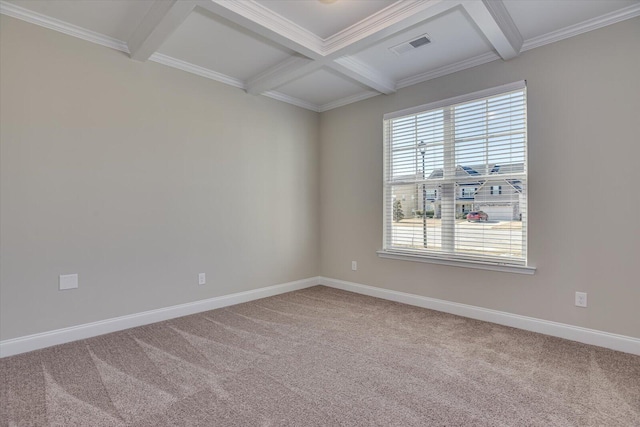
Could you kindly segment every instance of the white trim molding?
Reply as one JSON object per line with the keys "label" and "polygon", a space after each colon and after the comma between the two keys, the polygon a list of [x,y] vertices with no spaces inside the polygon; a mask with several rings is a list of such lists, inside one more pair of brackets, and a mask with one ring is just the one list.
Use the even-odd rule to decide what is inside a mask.
{"label": "white trim molding", "polygon": [[501,0],[464,0],[462,3],[466,11],[483,34],[502,58],[506,60],[514,58],[518,56],[523,43],[523,38],[507,10],[504,4]]}
{"label": "white trim molding", "polygon": [[397,82],[396,88],[399,89],[437,78],[443,76],[474,67],[500,59],[499,55],[493,52],[489,52],[451,64],[439,67],[420,74],[402,79]]}
{"label": "white trim molding", "polygon": [[297,55],[294,55],[251,77],[246,82],[246,89],[247,93],[254,95],[260,94],[272,88],[284,85],[291,79],[303,77],[315,69],[316,66],[312,59]]}
{"label": "white trim molding", "polygon": [[353,56],[345,56],[336,59],[331,63],[328,66],[346,76],[365,84],[367,86],[385,94],[396,93],[395,86],[397,82],[380,73],[365,63],[357,59]]}
{"label": "white trim molding", "polygon": [[536,268],[531,266],[520,265],[500,264],[493,262],[484,262],[472,260],[441,258],[434,256],[427,256],[420,254],[412,254],[404,252],[397,252],[380,250],[376,252],[380,258],[427,263],[467,268],[505,272],[531,275],[535,274]]}
{"label": "white trim molding", "polygon": [[346,105],[351,104],[356,102],[374,97],[380,95],[380,92],[369,91],[360,93],[336,100],[322,105],[318,107],[318,112],[323,112]]}
{"label": "white trim molding", "polygon": [[640,338],[627,336],[556,322],[500,311],[412,294],[324,277],[320,277],[320,284],[325,286],[429,309],[516,328],[534,332],[633,354],[640,355]]}
{"label": "white trim molding", "polygon": [[526,81],[524,80],[514,82],[466,94],[436,101],[425,104],[412,107],[397,111],[383,114],[383,121],[415,114],[452,105],[468,102],[487,97],[512,91],[523,89],[526,87]]}
{"label": "white trim molding", "polygon": [[459,6],[461,1],[425,0],[415,0],[413,1],[398,1],[343,30],[323,40],[322,55],[327,56],[340,57],[347,54],[352,54],[366,46],[408,29],[417,24]]}
{"label": "white trim molding", "polygon": [[244,89],[244,83],[240,80],[234,78],[194,64],[159,53],[154,53],[149,59],[150,61],[174,68],[212,80],[238,88]]}
{"label": "white trim molding", "polygon": [[521,51],[525,51],[539,47],[572,37],[610,25],[629,19],[640,16],[640,3],[594,18],[590,19],[574,25],[555,31],[535,37],[529,39],[524,42]]}
{"label": "white trim molding", "polygon": [[[188,0],[249,30],[309,58],[309,62],[305,64],[299,62],[300,70],[295,67],[286,68],[277,79],[263,79],[258,87],[253,84],[262,74],[258,74],[246,82],[157,52],[150,56],[150,60],[243,89],[248,89],[251,93],[264,91],[268,97],[317,112],[322,112],[373,97],[381,92],[392,93],[396,90],[493,61],[502,58],[497,52],[492,51],[452,64],[446,65],[395,81],[389,77],[373,71],[365,64],[355,64],[352,57],[364,48],[385,38],[405,30],[429,18],[454,8],[465,9],[483,24],[480,29],[506,59],[519,53],[639,16],[640,4],[635,4],[580,23],[522,41],[518,32],[502,3],[496,0],[470,1],[419,0],[394,3],[369,17],[325,39],[321,38],[254,1],[228,0]],[[367,90],[361,93],[321,105],[317,105],[271,90],[282,80],[288,81],[298,78],[302,74],[309,73],[327,66],[375,91]],[[9,16],[126,53],[131,53],[126,42],[35,12],[4,0],[0,0],[0,13]],[[147,56],[160,41],[155,41],[143,57]],[[166,37],[171,31],[171,24],[159,38]],[[179,25],[180,15],[172,25]],[[288,65],[286,61],[275,68]]]}
{"label": "white trim molding", "polygon": [[41,333],[0,341],[0,358],[92,337],[131,328],[198,313],[251,301],[306,288],[318,285],[321,280],[318,276],[305,279],[256,289],[173,306],[118,317]]}
{"label": "white trim molding", "polygon": [[111,37],[44,15],[34,12],[30,10],[5,1],[0,1],[0,14],[5,15],[56,31],[97,44],[111,48],[122,52],[129,53],[129,49],[126,43]]}
{"label": "white trim molding", "polygon": [[285,94],[280,92],[274,91],[269,91],[261,93],[261,95],[277,100],[293,105],[309,110],[316,112],[320,112],[320,107],[315,104]]}
{"label": "white trim molding", "polygon": [[41,333],[0,341],[0,357],[5,357],[118,331],[246,302],[320,285],[429,309],[534,332],[633,354],[640,355],[640,339],[526,316],[412,294],[345,281],[320,276],[232,294],[99,321]]}
{"label": "white trim molding", "polygon": [[322,54],[323,39],[306,29],[287,19],[261,4],[251,0],[199,0],[197,5],[209,11],[268,39],[310,58],[318,58]]}

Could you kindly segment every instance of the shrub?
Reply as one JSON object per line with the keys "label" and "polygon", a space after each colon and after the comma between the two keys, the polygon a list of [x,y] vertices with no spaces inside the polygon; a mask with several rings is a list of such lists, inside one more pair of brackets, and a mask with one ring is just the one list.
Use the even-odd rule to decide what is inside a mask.
{"label": "shrub", "polygon": [[[434,216],[434,211],[430,210],[432,211],[425,211],[427,219],[428,218],[433,218]],[[416,211],[416,217],[421,217],[423,216],[423,212],[420,210]]]}
{"label": "shrub", "polygon": [[399,200],[395,200],[393,204],[393,218],[394,222],[398,222],[404,219],[404,213],[402,207],[401,201]]}

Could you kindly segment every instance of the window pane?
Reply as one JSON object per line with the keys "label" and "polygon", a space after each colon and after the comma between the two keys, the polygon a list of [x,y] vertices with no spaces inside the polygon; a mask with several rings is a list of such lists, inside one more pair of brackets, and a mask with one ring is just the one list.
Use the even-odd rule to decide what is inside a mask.
{"label": "window pane", "polygon": [[388,215],[391,220],[390,228],[388,232],[391,236],[391,245],[396,248],[400,248],[418,250],[423,249],[440,250],[441,243],[440,205],[438,187],[433,185],[422,184],[391,186],[392,201],[389,207],[390,212]]}
{"label": "window pane", "polygon": [[391,129],[391,179],[396,181],[411,179],[417,180],[433,178],[438,176],[436,171],[443,168],[443,114],[442,109],[418,115],[397,119],[392,122]]}
{"label": "window pane", "polygon": [[489,185],[479,186],[470,184],[458,185],[460,195],[464,193],[468,197],[459,197],[456,201],[456,220],[455,241],[456,253],[502,258],[522,258],[524,241],[523,229],[521,215],[525,208],[524,185],[520,180],[497,180]]}
{"label": "window pane", "polygon": [[389,166],[387,174],[385,248],[449,257],[460,257],[478,260],[521,264],[526,263],[526,102],[525,89],[390,120],[391,130],[385,139],[386,153]]}

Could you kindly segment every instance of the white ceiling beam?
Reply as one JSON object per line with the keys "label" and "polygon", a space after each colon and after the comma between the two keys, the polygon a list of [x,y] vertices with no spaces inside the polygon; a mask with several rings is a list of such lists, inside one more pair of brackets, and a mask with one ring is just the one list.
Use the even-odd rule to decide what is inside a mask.
{"label": "white ceiling beam", "polygon": [[198,0],[197,5],[240,26],[269,40],[294,51],[304,56],[314,59],[322,59],[322,39],[309,31],[285,19],[259,3],[245,0]]}
{"label": "white ceiling beam", "polygon": [[470,16],[504,61],[518,56],[521,50],[523,43],[523,38],[512,19],[505,6],[502,0],[466,0],[461,3]]}
{"label": "white ceiling beam", "polygon": [[194,9],[196,2],[191,0],[156,0],[151,7],[131,37],[128,42],[128,46],[131,58],[140,61],[145,61],[158,50],[165,40],[169,37]]}
{"label": "white ceiling beam", "polygon": [[374,15],[372,19],[364,21],[326,40],[321,39],[312,33],[287,21],[267,8],[255,2],[234,0],[201,0],[198,5],[272,41],[308,57],[316,62],[308,62],[297,59],[292,61],[287,60],[247,80],[245,86],[250,94],[259,94],[296,79],[326,66],[376,91],[387,94],[395,92],[395,82],[372,69],[365,64],[348,56],[356,53],[363,48],[458,5],[457,2],[438,0],[423,0],[398,2]]}
{"label": "white ceiling beam", "polygon": [[322,67],[323,57],[321,53],[323,41],[319,37],[307,30],[296,25],[258,3],[244,0],[198,0],[198,6],[256,34],[272,42],[289,49],[299,54],[285,60],[251,77],[245,81],[245,90],[249,93],[255,95],[268,92],[273,89],[310,73]]}
{"label": "white ceiling beam", "polygon": [[408,29],[440,14],[459,6],[460,1],[442,0],[406,0],[397,2],[362,21],[330,37],[324,41],[322,52],[324,56],[333,59],[347,55],[352,55],[393,35]]}
{"label": "white ceiling beam", "polygon": [[344,76],[378,92],[386,94],[390,94],[396,92],[395,81],[379,73],[364,63],[352,57],[344,57],[334,60],[324,59],[314,60],[298,56],[294,56],[252,77],[245,82],[245,88],[248,94],[257,95],[278,87],[325,67],[333,69]]}
{"label": "white ceiling beam", "polygon": [[265,92],[301,77],[318,69],[321,66],[313,60],[302,56],[293,56],[248,79],[245,83],[245,88],[248,94],[258,95]]}
{"label": "white ceiling beam", "polygon": [[522,44],[522,38],[501,0],[417,0],[397,2],[353,26],[332,36],[325,40],[285,19],[257,2],[242,0],[199,0],[198,5],[273,42],[288,48],[306,57],[295,57],[284,61],[248,79],[244,84],[248,93],[259,94],[280,86],[324,67],[330,68],[345,76],[381,93],[390,94],[396,91],[396,82],[353,57],[358,52],[387,38],[455,8],[464,8],[503,58],[508,59],[518,55]]}
{"label": "white ceiling beam", "polygon": [[327,64],[328,67],[360,83],[381,93],[390,94],[396,92],[396,85],[395,81],[381,74],[364,63],[352,57],[345,56]]}

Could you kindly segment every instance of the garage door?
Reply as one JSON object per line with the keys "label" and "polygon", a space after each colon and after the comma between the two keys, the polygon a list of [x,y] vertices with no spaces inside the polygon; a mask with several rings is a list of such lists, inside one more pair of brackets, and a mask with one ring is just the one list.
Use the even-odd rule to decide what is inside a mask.
{"label": "garage door", "polygon": [[488,220],[513,220],[514,207],[510,205],[505,206],[481,206],[480,209],[488,214]]}

